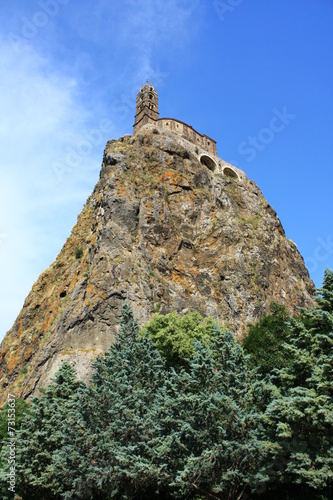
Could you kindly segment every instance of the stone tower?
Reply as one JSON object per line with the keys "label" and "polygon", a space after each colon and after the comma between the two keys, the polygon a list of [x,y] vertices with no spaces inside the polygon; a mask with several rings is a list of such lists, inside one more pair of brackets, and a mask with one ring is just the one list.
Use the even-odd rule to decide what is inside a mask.
{"label": "stone tower", "polygon": [[158,95],[152,84],[148,84],[148,80],[145,85],[141,87],[140,91],[137,95],[136,106],[136,111],[134,127],[133,131],[134,133],[142,126],[148,123],[155,123],[159,120],[158,103]]}

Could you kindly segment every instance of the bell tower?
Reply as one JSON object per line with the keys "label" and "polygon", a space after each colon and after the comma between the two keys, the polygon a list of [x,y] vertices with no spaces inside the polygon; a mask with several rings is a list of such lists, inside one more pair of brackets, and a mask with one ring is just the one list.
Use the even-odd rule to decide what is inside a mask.
{"label": "bell tower", "polygon": [[145,85],[141,87],[140,91],[137,95],[136,104],[136,110],[135,121],[133,131],[134,133],[142,126],[148,123],[153,123],[157,122],[159,118],[158,105],[158,95],[152,84],[148,84],[148,80]]}

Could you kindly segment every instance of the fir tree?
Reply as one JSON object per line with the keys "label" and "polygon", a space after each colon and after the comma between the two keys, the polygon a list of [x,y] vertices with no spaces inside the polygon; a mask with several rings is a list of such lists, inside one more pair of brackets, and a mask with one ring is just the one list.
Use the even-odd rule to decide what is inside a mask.
{"label": "fir tree", "polygon": [[100,494],[105,498],[128,499],[173,498],[220,497],[237,498],[243,489],[250,485],[255,488],[267,479],[259,472],[260,465],[269,452],[270,444],[263,439],[260,417],[255,406],[255,398],[264,385],[254,385],[253,373],[249,370],[241,348],[229,332],[221,332],[216,325],[210,348],[199,342],[195,343],[192,358],[185,360],[186,369],[170,367],[147,336],[137,335],[138,328],[128,308],[123,315],[122,326],[116,342],[105,355],[96,360],[92,386],[85,392],[85,403],[83,411],[93,439],[91,454],[94,465],[90,476],[98,484]]}
{"label": "fir tree", "polygon": [[81,456],[87,452],[84,422],[80,416],[79,392],[83,388],[83,384],[76,380],[73,368],[67,363],[63,363],[54,380],[47,388],[41,398],[32,398],[31,414],[23,420],[21,428],[17,436],[17,464],[16,477],[19,494],[26,498],[32,499],[55,498],[73,498],[74,493],[80,495],[76,485],[77,477],[82,475],[83,471],[76,467],[81,463]]}
{"label": "fir tree", "polygon": [[[14,496],[8,489],[9,486],[8,481],[9,470],[8,465],[9,454],[8,443],[8,410],[9,406],[7,402],[0,411],[0,497],[4,499],[11,498]],[[15,398],[15,429],[18,433],[22,421],[26,415],[30,413],[28,403],[20,398]],[[15,444],[17,441],[16,436],[14,436]],[[10,427],[14,427],[12,423]]]}
{"label": "fir tree", "polygon": [[333,312],[333,270],[325,269],[323,283],[323,288],[318,289],[318,293],[317,302],[320,308],[324,311],[331,313]]}
{"label": "fir tree", "polygon": [[253,373],[249,370],[241,348],[229,332],[222,332],[215,326],[215,340],[212,350],[196,342],[194,357],[190,360],[188,370],[170,370],[167,382],[161,391],[159,404],[155,406],[156,413],[154,420],[159,423],[160,432],[152,442],[152,449],[155,456],[154,462],[165,475],[165,485],[174,498],[194,498],[198,493],[204,498],[239,498],[243,490],[250,485],[255,489],[265,481],[266,477],[260,474],[260,465],[270,452],[271,444],[262,439],[263,434],[260,419],[254,404],[254,394],[251,389],[253,382]]}
{"label": "fir tree", "polygon": [[267,408],[265,416],[271,439],[279,445],[280,452],[270,474],[280,482],[302,484],[318,490],[331,487],[333,476],[333,393],[332,385],[333,365],[333,278],[332,271],[325,271],[324,287],[319,292],[318,303],[319,307],[307,310],[303,309],[298,317],[293,319],[288,342],[283,345],[285,355],[291,362],[281,370],[272,372],[271,379],[278,387],[276,395]]}
{"label": "fir tree", "polygon": [[97,359],[94,365],[95,369],[92,379],[92,386],[86,391],[84,411],[91,432],[94,436],[94,444],[91,451],[94,461],[95,479],[106,498],[152,498],[159,490],[159,479],[151,458],[151,439],[158,431],[158,424],[152,420],[152,409],[156,403],[156,397],[165,382],[165,362],[155,348],[151,340],[138,334],[139,329],[131,310],[125,305],[122,315],[121,329],[116,341],[105,355]]}
{"label": "fir tree", "polygon": [[[31,416],[25,418],[18,436],[18,492],[25,498],[129,499],[174,498],[184,499],[213,498],[239,499],[245,489],[257,491],[269,481],[269,475],[277,477],[276,467],[271,466],[274,453],[282,455],[283,445],[276,431],[277,410],[273,399],[278,400],[285,396],[280,389],[268,390],[264,382],[256,379],[254,371],[250,369],[241,347],[231,333],[207,322],[207,333],[202,326],[202,318],[198,318],[197,331],[201,331],[201,342],[194,341],[193,331],[189,336],[191,341],[184,340],[189,356],[182,359],[178,350],[175,367],[162,355],[148,335],[139,335],[139,327],[129,307],[125,305],[122,312],[121,328],[115,342],[105,355],[96,359],[91,384],[87,388],[75,379],[73,369],[65,363],[40,399],[33,399]],[[268,396],[270,400],[265,417],[271,433],[266,437],[261,413]],[[168,328],[163,328],[163,335],[168,335]],[[167,344],[160,334],[161,345]],[[188,321],[193,325],[193,314]]]}
{"label": "fir tree", "polygon": [[286,309],[285,306],[274,303],[270,303],[270,309],[271,313],[263,318],[255,324],[250,326],[248,333],[243,342],[243,347],[246,353],[250,354],[250,361],[253,367],[256,367],[259,373],[263,376],[270,374],[273,369],[280,369],[289,364],[290,360],[286,352],[282,349],[282,345],[288,340],[291,326],[290,325],[291,318]]}

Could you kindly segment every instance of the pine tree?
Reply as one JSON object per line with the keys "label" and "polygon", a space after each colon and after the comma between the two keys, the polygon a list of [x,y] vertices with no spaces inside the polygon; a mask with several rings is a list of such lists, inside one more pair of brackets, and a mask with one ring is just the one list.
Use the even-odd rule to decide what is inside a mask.
{"label": "pine tree", "polygon": [[[255,395],[250,388],[254,382],[253,373],[249,370],[241,348],[229,332],[222,332],[215,326],[215,341],[211,350],[200,343],[195,343],[195,355],[189,362],[189,369],[169,372],[170,376],[160,394],[160,403],[155,407],[156,413],[154,420],[159,421],[160,431],[156,439],[152,441],[152,447],[159,470],[164,471],[166,484],[175,498],[194,498],[198,493],[204,498],[239,498],[243,490],[250,485],[256,489],[267,479],[259,472],[262,461],[270,454],[271,444],[262,439],[263,434],[260,417],[254,404]],[[256,386],[256,392],[261,390]]]}
{"label": "pine tree", "polygon": [[139,328],[130,309],[126,305],[122,312],[121,329],[116,341],[105,355],[97,359],[94,365],[95,369],[92,379],[92,384],[85,394],[85,405],[83,410],[94,438],[94,444],[91,451],[93,457],[95,481],[106,498],[112,497],[121,499],[152,498],[159,490],[159,479],[151,458],[151,439],[159,430],[158,425],[151,417],[158,393],[165,382],[165,362],[150,340],[146,337],[138,335]]}
{"label": "pine tree", "polygon": [[272,454],[270,442],[265,439],[261,412],[258,401],[262,404],[266,389],[264,383],[255,379],[254,373],[248,366],[242,350],[230,332],[223,331],[216,325],[207,324],[208,335],[201,329],[203,342],[191,342],[190,356],[183,359],[183,369],[179,364],[174,367],[162,355],[148,336],[139,334],[139,328],[129,307],[125,305],[122,312],[121,328],[116,340],[105,355],[96,359],[91,384],[86,387],[75,379],[73,368],[65,363],[40,399],[33,399],[31,415],[25,419],[18,437],[18,491],[24,498],[55,499],[61,498],[94,499],[170,499],[227,498],[231,500],[238,498],[247,487],[255,490],[268,480],[263,461]]}
{"label": "pine tree", "polygon": [[272,469],[272,475],[280,482],[302,484],[318,490],[331,487],[333,476],[333,391],[332,385],[333,376],[333,273],[326,270],[323,287],[319,292],[318,303],[319,307],[308,310],[303,309],[298,317],[293,319],[288,342],[283,345],[284,352],[291,362],[279,371],[272,372],[271,379],[278,388],[276,396],[268,406],[265,416],[271,439],[279,445],[280,451]]}
{"label": "pine tree", "polygon": [[122,326],[116,342],[105,355],[96,360],[92,386],[86,391],[83,411],[94,439],[91,454],[94,463],[90,477],[99,487],[99,491],[103,498],[129,499],[174,498],[216,497],[235,499],[248,484],[256,488],[267,479],[260,473],[260,465],[269,452],[271,444],[264,441],[260,417],[255,405],[255,399],[263,388],[263,384],[252,385],[255,381],[253,373],[248,367],[241,348],[229,332],[223,332],[216,326],[210,348],[199,342],[193,344],[194,352],[192,358],[185,359],[185,368],[171,368],[147,336],[137,335],[138,328],[128,308],[123,315]]}
{"label": "pine tree", "polygon": [[18,493],[25,498],[33,499],[54,498],[72,498],[74,493],[80,495],[76,488],[76,478],[82,474],[82,470],[77,469],[77,465],[81,463],[81,456],[87,452],[85,432],[85,427],[80,415],[79,393],[83,388],[83,384],[76,379],[73,368],[67,363],[63,363],[52,382],[41,397],[32,399],[31,414],[23,420],[21,428],[17,436],[17,467],[16,476]]}
{"label": "pine tree", "polygon": [[[9,453],[8,442],[8,410],[9,406],[7,402],[0,411],[0,497],[4,499],[13,498],[13,493],[8,490],[9,485],[8,480],[9,469],[8,466]],[[15,398],[15,416],[14,420],[15,424],[15,433],[19,430],[22,421],[26,415],[30,413],[28,403],[20,398]],[[17,441],[17,436],[15,435],[14,438],[15,444]],[[14,427],[12,423],[9,427]]]}
{"label": "pine tree", "polygon": [[323,288],[318,289],[318,293],[317,302],[320,308],[324,311],[331,313],[333,312],[333,270],[325,269],[323,283]]}
{"label": "pine tree", "polygon": [[287,354],[282,348],[283,343],[287,341],[291,328],[290,324],[291,318],[286,309],[285,306],[274,303],[270,303],[270,308],[271,314],[264,317],[258,322],[250,327],[248,333],[243,342],[243,347],[246,353],[250,354],[250,361],[253,367],[256,367],[258,371],[263,377],[268,374],[274,369],[280,369],[289,364],[290,360]]}

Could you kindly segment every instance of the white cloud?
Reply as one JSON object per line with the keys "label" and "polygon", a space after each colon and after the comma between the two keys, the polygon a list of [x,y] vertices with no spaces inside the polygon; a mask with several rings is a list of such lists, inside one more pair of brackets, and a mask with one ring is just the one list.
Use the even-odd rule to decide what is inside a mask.
{"label": "white cloud", "polygon": [[[133,121],[136,89],[147,77],[158,86],[166,77],[166,68],[157,61],[174,58],[176,50],[188,49],[190,41],[200,21],[198,0],[120,0],[113,2],[99,0],[92,10],[90,2],[83,2],[79,9],[70,1],[45,28],[39,30],[33,39],[17,45],[0,37],[0,152],[0,277],[0,341],[15,320],[32,285],[39,275],[55,258],[68,236],[77,216],[98,178],[105,142],[124,132],[129,132]],[[31,21],[34,12],[23,12]],[[111,125],[104,120],[111,117],[115,125]]]}
{"label": "white cloud", "polygon": [[[105,123],[101,130],[101,121],[95,124],[93,119],[84,109],[77,98],[76,83],[72,77],[61,74],[45,59],[26,46],[17,51],[11,45],[0,39],[0,63],[2,77],[0,81],[0,170],[1,174],[0,197],[0,340],[13,323],[34,281],[43,269],[49,265],[56,256],[75,222],[78,214],[98,177],[103,148],[110,135]],[[91,135],[94,127],[96,134]]]}

